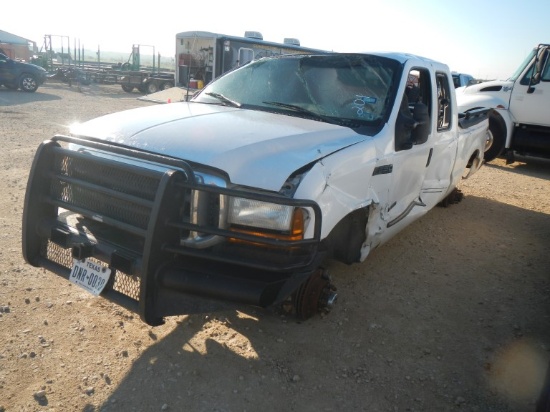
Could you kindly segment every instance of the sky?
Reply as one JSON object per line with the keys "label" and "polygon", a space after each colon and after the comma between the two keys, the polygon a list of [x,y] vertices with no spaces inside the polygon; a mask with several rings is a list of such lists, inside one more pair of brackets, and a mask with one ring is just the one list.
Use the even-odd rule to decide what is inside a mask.
{"label": "sky", "polygon": [[[279,0],[270,3],[247,0],[211,0],[207,2],[197,2],[165,0],[158,3],[121,0],[95,0],[90,3],[61,0],[54,1],[32,0],[26,2],[25,13],[17,1],[4,1],[0,18],[0,29],[36,42],[39,49],[44,45],[44,35],[52,35],[53,48],[60,50],[62,37],[73,47],[125,53],[129,56],[134,44],[150,46],[164,57],[174,56],[176,33],[196,30],[243,37],[245,31],[259,31],[266,41],[282,42],[287,37],[298,38],[303,46],[339,52],[391,51],[412,53],[445,63],[454,71],[468,73],[479,79],[506,79],[512,74],[532,48],[540,43],[550,43],[550,0],[375,0],[323,2]],[[152,49],[144,47],[142,53]]]}

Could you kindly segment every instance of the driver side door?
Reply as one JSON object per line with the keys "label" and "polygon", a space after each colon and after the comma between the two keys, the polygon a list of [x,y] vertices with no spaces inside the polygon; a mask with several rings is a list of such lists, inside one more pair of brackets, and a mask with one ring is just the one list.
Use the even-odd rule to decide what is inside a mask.
{"label": "driver side door", "polygon": [[10,67],[13,68],[13,61],[5,56],[0,54],[0,84],[5,83],[12,83],[13,81],[13,70],[10,69]]}
{"label": "driver side door", "polygon": [[539,83],[534,85],[529,88],[529,81],[534,69],[534,62],[521,78],[522,79],[515,82],[510,101],[510,111],[518,123],[550,126],[550,118],[548,115],[548,109],[550,106],[550,60],[548,48],[546,53],[542,58],[544,59]]}
{"label": "driver side door", "polygon": [[[433,107],[432,100],[431,86],[432,82],[430,72],[422,68],[413,68],[409,73],[408,80],[409,84],[405,89],[395,127],[395,139],[394,146],[395,150],[392,163],[392,180],[390,188],[386,213],[387,228],[398,228],[407,226],[410,222],[427,210],[421,194],[433,148],[432,130],[427,130],[428,136],[420,142],[414,138],[414,129],[418,127],[418,121],[414,119],[413,114],[416,104],[423,104],[427,106],[429,111]],[[427,120],[431,123],[431,119]]]}

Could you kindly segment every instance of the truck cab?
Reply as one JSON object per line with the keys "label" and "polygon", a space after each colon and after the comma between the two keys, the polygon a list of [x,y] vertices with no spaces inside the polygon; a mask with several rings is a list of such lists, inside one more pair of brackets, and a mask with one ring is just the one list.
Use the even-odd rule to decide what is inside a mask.
{"label": "truck cab", "polygon": [[473,76],[468,74],[462,73],[452,72],[453,83],[454,83],[455,88],[466,86],[468,86],[476,83],[476,81]]}
{"label": "truck cab", "polygon": [[464,111],[481,106],[495,109],[490,118],[490,126],[491,138],[487,146],[485,154],[485,160],[490,161],[505,153],[508,164],[514,161],[514,153],[550,158],[550,118],[549,114],[550,100],[550,69],[549,54],[550,44],[540,44],[535,47],[509,79],[486,82],[457,89],[457,98],[460,109]]}
{"label": "truck cab", "polygon": [[538,125],[546,127],[550,127],[550,118],[549,114],[550,102],[550,65],[548,62],[548,49],[550,45],[541,45],[528,56],[529,62],[524,67],[520,67],[521,72],[514,80],[514,84],[511,90],[509,111],[517,123],[528,125]]}

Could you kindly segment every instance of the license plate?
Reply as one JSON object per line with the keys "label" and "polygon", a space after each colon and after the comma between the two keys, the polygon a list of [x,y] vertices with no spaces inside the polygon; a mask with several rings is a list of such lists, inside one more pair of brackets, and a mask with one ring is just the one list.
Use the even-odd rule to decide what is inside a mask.
{"label": "license plate", "polygon": [[73,283],[83,288],[94,295],[99,295],[106,285],[111,274],[111,269],[105,266],[98,264],[87,259],[82,260],[74,259],[73,266],[69,279]]}

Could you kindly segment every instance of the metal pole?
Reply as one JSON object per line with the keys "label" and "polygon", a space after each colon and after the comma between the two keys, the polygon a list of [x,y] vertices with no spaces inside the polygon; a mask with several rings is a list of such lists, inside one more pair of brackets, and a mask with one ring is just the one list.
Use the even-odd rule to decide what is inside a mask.
{"label": "metal pole", "polygon": [[69,36],[65,36],[67,40],[67,50],[68,50],[67,54],[69,58],[69,67],[71,64],[71,60],[70,43],[70,38]]}

